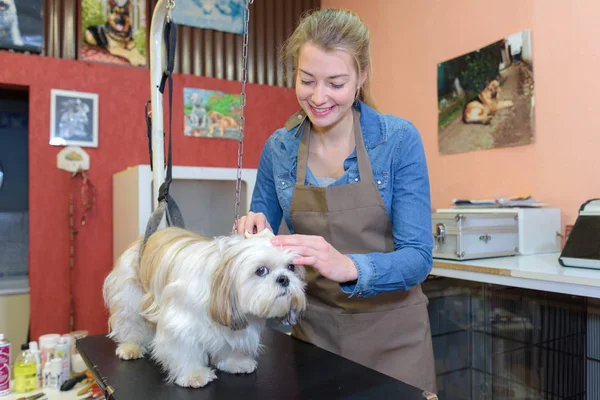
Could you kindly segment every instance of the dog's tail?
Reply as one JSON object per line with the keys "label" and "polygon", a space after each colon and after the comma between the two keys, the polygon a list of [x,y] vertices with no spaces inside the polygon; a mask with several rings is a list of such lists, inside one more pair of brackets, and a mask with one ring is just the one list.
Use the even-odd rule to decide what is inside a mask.
{"label": "dog's tail", "polygon": [[139,253],[142,240],[138,240],[123,253],[118,259],[113,269],[105,279],[102,287],[104,302],[110,313],[108,324],[110,336],[115,335],[115,330],[126,321],[139,316],[141,301],[144,295],[144,291],[138,276],[139,264]]}

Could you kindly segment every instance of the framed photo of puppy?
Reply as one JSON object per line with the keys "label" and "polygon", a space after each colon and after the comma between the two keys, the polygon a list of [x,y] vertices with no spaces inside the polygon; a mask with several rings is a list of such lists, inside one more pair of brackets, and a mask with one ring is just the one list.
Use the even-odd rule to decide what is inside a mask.
{"label": "framed photo of puppy", "polygon": [[98,107],[98,94],[53,89],[51,90],[50,137],[50,144],[57,146],[65,146],[98,147]]}
{"label": "framed photo of puppy", "polygon": [[530,30],[525,30],[504,37],[484,47],[438,64],[437,86],[438,90],[438,133],[439,153],[443,155],[506,147],[527,145],[535,142],[534,116],[535,84],[534,80],[532,44]]}
{"label": "framed photo of puppy", "polygon": [[239,94],[233,94],[220,91],[208,90],[192,88],[184,88],[184,136],[230,139],[239,140],[240,136],[239,123],[241,112],[241,99]]}
{"label": "framed photo of puppy", "polygon": [[20,51],[41,52],[43,44],[43,19],[42,15],[43,5],[43,0],[0,0],[0,48]]}
{"label": "framed photo of puppy", "polygon": [[148,67],[147,28],[147,2],[143,0],[81,0],[80,17],[79,59],[86,61],[141,67]]}

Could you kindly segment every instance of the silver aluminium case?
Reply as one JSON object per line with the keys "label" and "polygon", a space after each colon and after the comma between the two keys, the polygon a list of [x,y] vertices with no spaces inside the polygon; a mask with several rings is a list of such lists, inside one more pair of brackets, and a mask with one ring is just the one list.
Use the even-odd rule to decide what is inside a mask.
{"label": "silver aluminium case", "polygon": [[437,258],[457,260],[463,260],[515,255],[519,254],[519,243],[518,220],[516,214],[488,213],[462,213],[458,211],[455,213],[432,213],[432,231],[434,239],[433,257]]}

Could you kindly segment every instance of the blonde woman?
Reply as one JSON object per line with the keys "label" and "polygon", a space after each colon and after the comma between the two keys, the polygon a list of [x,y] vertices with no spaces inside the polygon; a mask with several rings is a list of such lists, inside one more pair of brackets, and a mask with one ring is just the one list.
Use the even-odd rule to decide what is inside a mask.
{"label": "blonde woman", "polygon": [[285,45],[283,55],[293,61],[296,93],[301,109],[267,140],[262,153],[250,213],[239,220],[238,231],[257,232],[267,228],[277,234],[282,217],[291,234],[275,236],[272,242],[302,254],[295,262],[308,266],[308,310],[293,330],[294,336],[427,391],[436,392],[434,361],[426,297],[420,286],[432,269],[432,248],[430,190],[426,160],[420,135],[414,125],[402,118],[379,113],[370,92],[371,67],[369,30],[357,15],[346,10],[324,9],[305,16]]}

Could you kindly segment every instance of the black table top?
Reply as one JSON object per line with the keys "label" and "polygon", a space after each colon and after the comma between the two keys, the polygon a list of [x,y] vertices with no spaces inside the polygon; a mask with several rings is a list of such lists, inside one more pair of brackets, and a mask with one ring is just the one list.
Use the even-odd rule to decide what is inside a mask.
{"label": "black table top", "polygon": [[122,400],[153,399],[185,400],[189,399],[208,400],[242,399],[246,400],[346,399],[385,399],[422,400],[426,398],[421,390],[312,345],[301,341],[281,332],[267,328],[263,333],[263,342],[266,348],[258,361],[258,368],[253,374],[235,375],[217,371],[217,379],[203,388],[184,388],[164,383],[164,375],[153,361],[147,356],[141,360],[123,361],[115,356],[116,343],[105,336],[90,336],[76,341],[77,348],[98,383],[105,392],[114,390],[110,399]]}

